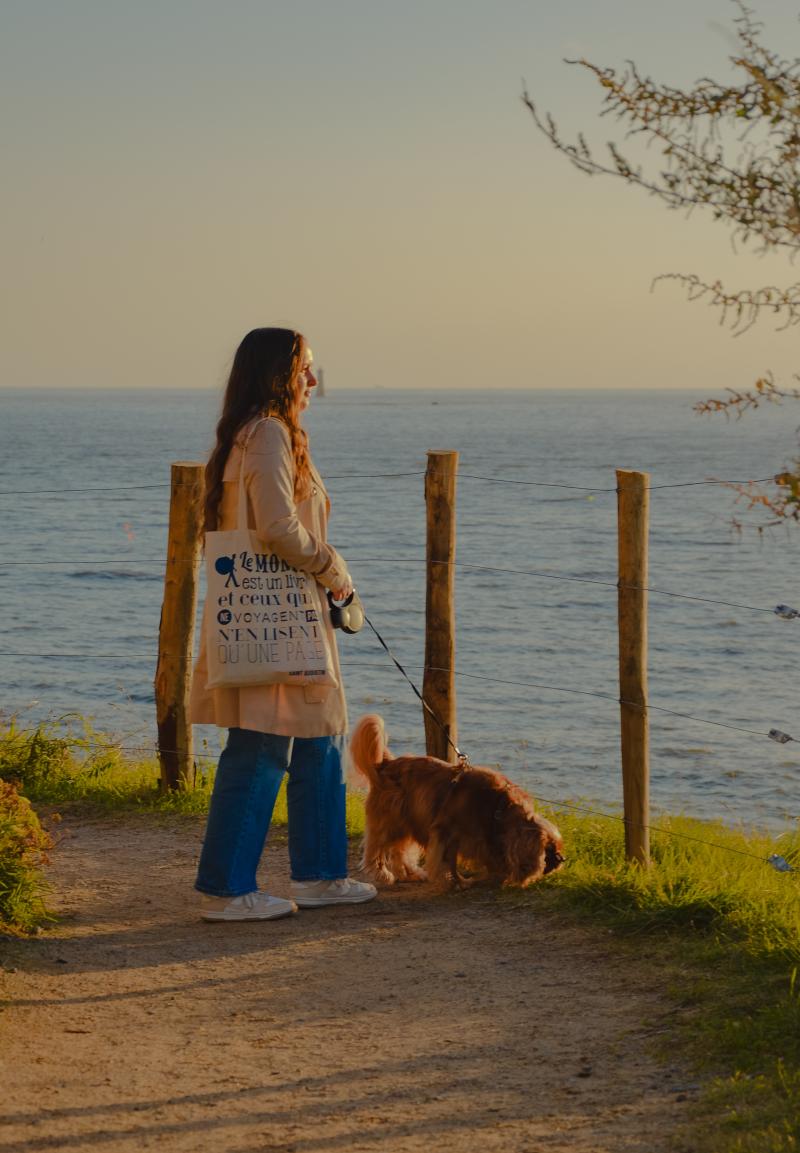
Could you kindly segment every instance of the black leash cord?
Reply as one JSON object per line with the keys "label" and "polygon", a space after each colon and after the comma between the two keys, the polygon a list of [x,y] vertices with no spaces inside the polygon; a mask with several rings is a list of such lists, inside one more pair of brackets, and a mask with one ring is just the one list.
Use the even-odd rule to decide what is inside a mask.
{"label": "black leash cord", "polygon": [[375,627],[369,617],[365,614],[364,619],[391,660],[409,684],[427,712],[433,719],[443,733],[447,742],[453,750],[462,765],[468,765],[468,757],[455,744],[450,737],[446,727],[441,721],[408,675],[403,667],[391,651],[383,638]]}

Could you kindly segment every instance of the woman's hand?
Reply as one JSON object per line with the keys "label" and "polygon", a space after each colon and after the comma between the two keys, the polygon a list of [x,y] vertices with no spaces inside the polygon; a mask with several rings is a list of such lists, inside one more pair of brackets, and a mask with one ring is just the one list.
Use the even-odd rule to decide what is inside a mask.
{"label": "woman's hand", "polygon": [[337,589],[332,589],[331,592],[335,601],[345,601],[349,598],[353,591],[353,586],[352,579],[348,573],[346,579],[346,583]]}

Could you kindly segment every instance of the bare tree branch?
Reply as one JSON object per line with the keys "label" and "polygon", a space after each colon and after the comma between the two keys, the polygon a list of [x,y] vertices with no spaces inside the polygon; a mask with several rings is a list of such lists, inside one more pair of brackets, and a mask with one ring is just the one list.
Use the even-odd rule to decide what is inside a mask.
{"label": "bare tree branch", "polygon": [[[629,61],[622,72],[581,59],[564,62],[589,71],[603,91],[600,115],[614,118],[622,130],[623,143],[609,141],[599,158],[581,132],[572,143],[563,138],[551,113],[541,113],[526,89],[522,97],[539,132],[580,171],[588,175],[609,175],[641,188],[673,209],[709,211],[713,219],[730,226],[734,240],[758,242],[758,251],[785,250],[792,258],[800,249],[800,60],[787,61],[761,43],[762,26],[741,0],[732,0],[738,13],[734,21],[739,50],[729,60],[744,77],[738,86],[701,78],[687,91],[654,82]],[[703,300],[720,311],[720,322],[740,336],[767,314],[779,318],[778,332],[800,323],[800,283],[729,291],[718,280],[708,284],[696,275],[673,273],[655,277],[653,286],[667,279],[681,283],[690,301]],[[733,486],[747,509],[765,513],[771,518],[761,527],[793,521],[800,524],[800,459],[777,475],[770,490],[758,484]],[[697,413],[720,413],[737,418],[764,405],[800,399],[800,388],[779,388],[768,372],[748,390],[726,389],[728,395],[695,405]]]}
{"label": "bare tree branch", "polygon": [[739,240],[760,239],[762,250],[781,247],[796,251],[800,245],[800,61],[787,62],[758,42],[759,28],[748,9],[736,0],[739,15],[735,22],[742,51],[730,61],[746,75],[742,85],[723,85],[707,78],[699,80],[688,93],[642,76],[632,61],[621,74],[583,59],[565,61],[590,72],[603,90],[602,116],[613,116],[624,128],[624,139],[631,143],[641,139],[658,146],[656,158],[647,168],[613,140],[606,144],[607,159],[597,159],[582,133],[573,144],[563,139],[551,114],[541,114],[527,90],[522,97],[536,125],[554,147],[584,173],[613,175],[662,199],[671,208],[701,207],[732,227]]}

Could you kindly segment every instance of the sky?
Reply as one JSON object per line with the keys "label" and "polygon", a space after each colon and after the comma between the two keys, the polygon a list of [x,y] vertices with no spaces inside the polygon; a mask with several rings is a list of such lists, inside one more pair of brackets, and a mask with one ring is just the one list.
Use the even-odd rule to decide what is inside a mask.
{"label": "sky", "polygon": [[[733,3],[724,0],[321,0],[0,0],[0,143],[3,172],[0,229],[0,387],[221,387],[240,337],[255,325],[284,324],[305,332],[330,389],[382,387],[567,388],[744,388],[767,370],[793,385],[796,334],[768,323],[734,338],[705,304],[689,304],[675,285],[650,286],[660,273],[692,273],[737,288],[798,279],[786,256],[734,253],[729,231],[698,213],[689,219],[617,180],[582,176],[538,134],[520,98],[524,89],[570,133],[582,129],[599,144],[615,134],[612,121],[599,119],[600,91],[588,75],[562,61],[582,55],[600,64],[622,66],[629,57],[655,79],[686,86],[702,75],[731,80]],[[800,56],[800,6],[787,0],[754,0],[768,40],[789,57]]]}

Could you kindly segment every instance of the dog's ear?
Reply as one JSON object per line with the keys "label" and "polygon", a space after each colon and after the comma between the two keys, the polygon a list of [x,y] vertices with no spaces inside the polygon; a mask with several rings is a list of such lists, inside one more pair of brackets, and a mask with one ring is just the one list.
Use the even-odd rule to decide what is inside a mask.
{"label": "dog's ear", "polygon": [[555,824],[538,813],[536,815],[536,821],[539,827],[545,836],[560,846],[562,842],[561,834]]}
{"label": "dog's ear", "polygon": [[544,875],[546,875],[559,869],[563,865],[565,858],[560,837],[558,840],[548,839],[545,848]]}

